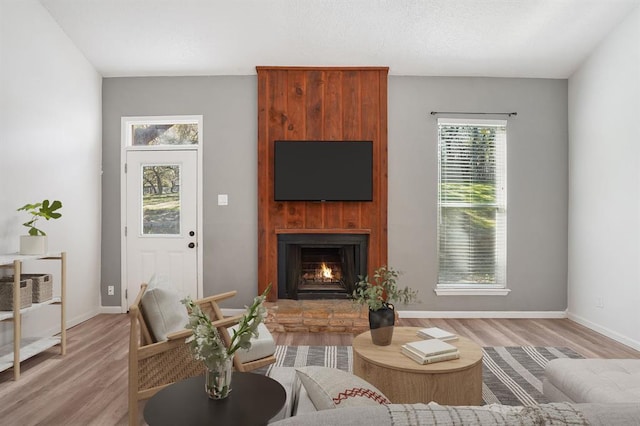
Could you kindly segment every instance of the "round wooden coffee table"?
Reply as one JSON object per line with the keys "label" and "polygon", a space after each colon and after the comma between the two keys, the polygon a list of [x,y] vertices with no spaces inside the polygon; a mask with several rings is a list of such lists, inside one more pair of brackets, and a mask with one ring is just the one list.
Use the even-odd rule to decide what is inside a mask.
{"label": "round wooden coffee table", "polygon": [[372,343],[370,331],[357,335],[353,341],[353,373],[380,389],[393,403],[435,402],[445,405],[482,405],[482,348],[467,338],[461,337],[457,340],[448,342],[457,347],[461,353],[459,359],[423,365],[419,364],[401,353],[401,344],[422,339],[416,334],[420,327],[395,327],[391,344],[387,346],[377,346]]}

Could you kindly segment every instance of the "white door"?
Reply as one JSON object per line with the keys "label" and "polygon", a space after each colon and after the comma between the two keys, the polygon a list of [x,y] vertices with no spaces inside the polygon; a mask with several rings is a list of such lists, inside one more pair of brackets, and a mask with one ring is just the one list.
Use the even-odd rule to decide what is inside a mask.
{"label": "white door", "polygon": [[141,151],[128,151],[126,155],[126,284],[128,291],[128,304],[132,303],[139,290],[141,283],[148,282],[154,274],[165,276],[182,295],[189,295],[194,299],[201,297],[198,293],[198,234],[196,227],[198,222],[197,189],[197,152],[193,150],[143,150]]}

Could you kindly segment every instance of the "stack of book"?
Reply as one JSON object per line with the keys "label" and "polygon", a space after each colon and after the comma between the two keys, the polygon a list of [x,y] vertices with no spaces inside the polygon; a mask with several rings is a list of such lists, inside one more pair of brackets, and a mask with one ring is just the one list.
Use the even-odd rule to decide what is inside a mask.
{"label": "stack of book", "polygon": [[418,330],[417,335],[420,337],[427,339],[438,339],[444,341],[454,341],[458,339],[458,336],[452,333],[437,327],[432,327],[430,328],[425,328]]}
{"label": "stack of book", "polygon": [[402,353],[420,364],[428,364],[436,362],[458,359],[460,356],[458,349],[454,346],[448,343],[438,339],[431,339],[405,343],[401,348]]}

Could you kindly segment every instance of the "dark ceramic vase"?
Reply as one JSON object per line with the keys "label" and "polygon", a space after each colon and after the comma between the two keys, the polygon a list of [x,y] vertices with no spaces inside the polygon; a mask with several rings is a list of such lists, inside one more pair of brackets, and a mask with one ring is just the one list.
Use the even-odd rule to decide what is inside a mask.
{"label": "dark ceramic vase", "polygon": [[384,304],[383,307],[375,311],[369,310],[369,323],[373,345],[385,346],[391,344],[395,320],[395,313],[394,306],[390,304]]}

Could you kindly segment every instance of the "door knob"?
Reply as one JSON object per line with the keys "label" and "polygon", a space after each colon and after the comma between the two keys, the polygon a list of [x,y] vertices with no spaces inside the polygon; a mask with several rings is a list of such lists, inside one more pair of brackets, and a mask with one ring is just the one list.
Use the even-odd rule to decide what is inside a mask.
{"label": "door knob", "polygon": [[195,247],[195,243],[191,242],[188,244],[189,249],[190,248],[194,248]]}

